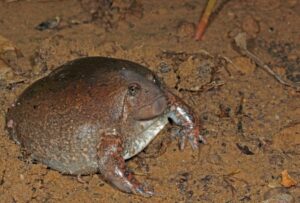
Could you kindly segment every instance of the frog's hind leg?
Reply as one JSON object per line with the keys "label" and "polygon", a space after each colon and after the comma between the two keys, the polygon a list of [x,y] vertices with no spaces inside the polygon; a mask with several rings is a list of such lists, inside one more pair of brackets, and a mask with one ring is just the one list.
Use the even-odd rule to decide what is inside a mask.
{"label": "frog's hind leg", "polygon": [[114,134],[114,135],[110,134],[102,135],[100,142],[97,148],[99,161],[98,160],[99,168],[100,172],[106,181],[107,181],[119,189],[124,192],[131,193],[139,194],[145,196],[149,196],[153,195],[153,191],[145,187],[145,186],[138,182],[131,172],[127,169],[124,158],[122,156],[123,148],[122,143],[122,139],[118,135]]}

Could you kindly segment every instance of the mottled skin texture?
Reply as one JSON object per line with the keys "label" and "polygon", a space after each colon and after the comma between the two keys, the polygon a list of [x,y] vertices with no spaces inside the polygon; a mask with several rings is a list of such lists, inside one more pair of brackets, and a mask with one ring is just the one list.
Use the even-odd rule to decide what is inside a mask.
{"label": "mottled skin texture", "polygon": [[130,158],[142,150],[157,134],[167,123],[168,118],[172,119],[181,129],[178,133],[181,137],[181,146],[183,150],[185,137],[189,140],[193,148],[197,147],[200,139],[198,119],[184,102],[168,91],[159,83],[152,72],[146,68],[135,63],[123,60],[100,57],[89,57],[70,62],[60,67],[46,77],[35,82],[22,93],[14,105],[7,112],[7,128],[11,137],[18,143],[35,159],[65,174],[81,175],[95,173],[101,173],[104,178],[113,185],[123,191],[148,196],[153,194],[152,190],[139,183],[127,169],[124,160]]}

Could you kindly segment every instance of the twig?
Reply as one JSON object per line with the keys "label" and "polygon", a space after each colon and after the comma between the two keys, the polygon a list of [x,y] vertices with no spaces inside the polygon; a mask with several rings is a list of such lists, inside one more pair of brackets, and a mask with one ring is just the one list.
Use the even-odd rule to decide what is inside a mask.
{"label": "twig", "polygon": [[[226,0],[220,1],[219,5],[218,6],[214,5],[216,4],[216,0],[208,0],[208,2],[205,10],[203,15],[198,24],[197,31],[196,29],[195,39],[198,40],[202,40],[204,33],[208,24],[208,22],[212,23],[217,15],[230,0]],[[213,10],[214,8],[214,12]]]}
{"label": "twig", "polygon": [[289,86],[291,85],[287,82],[281,79],[280,76],[275,73],[270,67],[265,64],[264,63],[262,60],[252,53],[247,50],[245,50],[245,54],[250,58],[259,66],[269,73],[271,75],[277,80],[284,85]]}
{"label": "twig", "polygon": [[283,85],[294,88],[296,91],[300,91],[300,86],[297,86],[289,82],[285,81],[278,75],[266,64],[258,57],[247,49],[246,34],[244,33],[239,33],[235,38],[235,43],[242,53],[255,62],[255,63],[269,74],[274,77],[277,81]]}
{"label": "twig", "polygon": [[226,177],[223,177],[223,181],[228,185],[224,187],[227,188],[225,187],[229,187],[233,198],[236,199],[236,195],[237,189],[232,185],[234,184],[232,184],[230,179]]}
{"label": "twig", "polygon": [[208,0],[208,2],[203,15],[200,20],[198,24],[195,36],[196,41],[197,40],[201,40],[203,36],[205,29],[207,26],[209,18],[212,12],[214,7],[215,7],[216,1],[217,0]]}
{"label": "twig", "polygon": [[212,23],[216,17],[225,6],[229,1],[230,3],[230,0],[221,0],[217,6],[215,8],[213,12],[210,17],[210,23]]}
{"label": "twig", "polygon": [[[235,64],[232,62],[233,61],[228,58],[229,57],[219,55],[219,57],[225,60],[226,63],[227,61],[227,65],[229,63],[235,68],[236,68]],[[229,71],[226,65],[225,64],[224,68],[230,78],[232,75],[230,71]]]}
{"label": "twig", "polygon": [[196,87],[191,89],[180,88],[179,91],[180,92],[189,92],[193,93],[198,92],[206,92],[211,90],[212,89],[225,85],[225,82],[221,81],[222,82],[217,83],[214,81],[207,83],[200,87]]}

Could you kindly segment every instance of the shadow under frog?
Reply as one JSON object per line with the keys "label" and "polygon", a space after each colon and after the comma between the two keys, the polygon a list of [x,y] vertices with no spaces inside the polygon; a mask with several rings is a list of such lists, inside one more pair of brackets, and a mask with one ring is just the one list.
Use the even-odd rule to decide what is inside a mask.
{"label": "shadow under frog", "polygon": [[139,182],[127,168],[125,161],[143,150],[171,119],[180,129],[177,133],[181,138],[180,148],[184,148],[185,139],[189,140],[193,148],[197,148],[202,138],[199,133],[199,119],[183,101],[171,93],[161,84],[151,70],[132,62],[118,59],[99,57],[88,57],[79,59],[66,63],[45,77],[37,81],[27,88],[19,97],[14,105],[7,112],[7,128],[11,137],[29,153],[33,159],[41,162],[52,168],[65,174],[80,175],[96,173],[100,173],[104,179],[122,191],[147,196],[153,195],[153,191]]}

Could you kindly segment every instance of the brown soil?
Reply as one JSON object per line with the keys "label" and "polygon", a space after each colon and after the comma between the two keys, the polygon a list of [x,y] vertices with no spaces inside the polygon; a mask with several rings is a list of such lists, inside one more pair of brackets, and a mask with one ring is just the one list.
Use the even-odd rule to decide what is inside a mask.
{"label": "brown soil", "polygon": [[[111,5],[109,0],[53,1],[44,0],[10,1],[0,1],[0,111],[0,202],[259,202],[285,194],[291,199],[287,202],[300,202],[300,191],[299,184],[290,188],[285,188],[280,184],[282,171],[286,169],[292,178],[300,183],[300,93],[289,87],[285,87],[246,57],[241,55],[232,44],[234,37],[241,32],[247,32],[249,50],[254,53],[284,79],[300,86],[300,0],[229,0],[214,17],[205,34],[203,41],[195,42],[193,37],[198,19],[205,6],[205,1],[182,0],[162,1],[153,1],[115,0]],[[31,163],[23,159],[19,146],[9,139],[4,129],[6,110],[20,93],[31,83],[67,61],[78,57],[98,55],[115,57],[131,60],[145,65],[156,72],[174,92],[190,104],[201,117],[203,125],[203,134],[207,137],[208,145],[201,145],[200,151],[193,151],[189,145],[184,151],[179,151],[176,140],[167,140],[169,132],[165,130],[146,150],[128,162],[129,167],[134,171],[139,179],[153,185],[157,194],[151,198],[145,198],[120,192],[108,185],[97,175],[83,177],[87,184],[79,183],[75,177],[63,175],[38,163]]]}

